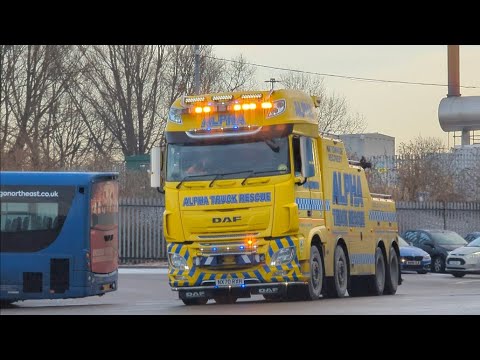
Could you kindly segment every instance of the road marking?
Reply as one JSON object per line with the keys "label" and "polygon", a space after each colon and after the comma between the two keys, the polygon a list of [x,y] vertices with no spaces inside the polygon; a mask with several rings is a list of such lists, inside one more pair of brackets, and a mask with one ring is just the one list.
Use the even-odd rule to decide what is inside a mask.
{"label": "road marking", "polygon": [[479,282],[480,280],[480,279],[477,279],[473,280],[468,280],[458,281],[454,283],[456,284],[463,284],[473,282]]}
{"label": "road marking", "polygon": [[168,269],[164,268],[119,268],[119,274],[166,274],[168,273]]}

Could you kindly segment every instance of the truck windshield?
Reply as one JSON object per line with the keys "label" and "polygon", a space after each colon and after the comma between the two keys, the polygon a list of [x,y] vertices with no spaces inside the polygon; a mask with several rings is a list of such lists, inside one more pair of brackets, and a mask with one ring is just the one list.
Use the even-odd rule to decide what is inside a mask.
{"label": "truck windshield", "polygon": [[252,142],[245,142],[214,144],[169,144],[167,159],[167,181],[180,181],[185,178],[189,181],[204,181],[210,178],[206,175],[224,174],[221,179],[244,178],[246,173],[252,173],[249,177],[265,176],[265,172],[271,175],[280,175],[290,172],[288,145],[288,137],[283,137]]}

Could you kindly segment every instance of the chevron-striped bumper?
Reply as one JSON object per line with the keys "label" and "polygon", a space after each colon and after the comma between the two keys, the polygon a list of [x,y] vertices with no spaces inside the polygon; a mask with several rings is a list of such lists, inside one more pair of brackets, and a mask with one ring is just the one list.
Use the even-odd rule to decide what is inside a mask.
{"label": "chevron-striped bumper", "polygon": [[[235,252],[231,253],[205,254],[200,251],[202,245],[196,244],[187,245],[180,243],[172,243],[168,245],[169,258],[175,253],[184,258],[186,263],[184,269],[173,268],[170,261],[169,275],[169,283],[173,290],[177,291],[184,290],[190,290],[194,291],[205,290],[212,291],[235,287],[247,289],[251,289],[251,293],[256,293],[257,289],[270,287],[275,288],[281,287],[287,284],[303,284],[307,281],[302,274],[297,254],[298,244],[298,238],[291,236],[270,240],[259,240],[255,251]],[[271,265],[274,254],[284,248],[294,248],[294,255],[291,261],[278,265]],[[237,279],[242,281],[223,281],[242,285],[224,286],[218,285],[222,280]],[[222,242],[223,247],[234,243]]]}

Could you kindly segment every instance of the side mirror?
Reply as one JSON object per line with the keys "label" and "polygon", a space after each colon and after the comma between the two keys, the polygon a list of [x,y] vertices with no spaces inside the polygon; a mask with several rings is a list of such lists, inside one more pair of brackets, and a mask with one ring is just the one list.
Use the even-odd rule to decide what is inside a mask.
{"label": "side mirror", "polygon": [[162,148],[157,146],[152,148],[150,159],[150,167],[151,187],[156,187],[159,192],[164,193],[164,189],[163,188],[164,184],[163,169],[163,160],[164,158]]}
{"label": "side mirror", "polygon": [[304,184],[307,180],[307,178],[306,177],[296,176],[295,175],[294,183],[300,186]]}

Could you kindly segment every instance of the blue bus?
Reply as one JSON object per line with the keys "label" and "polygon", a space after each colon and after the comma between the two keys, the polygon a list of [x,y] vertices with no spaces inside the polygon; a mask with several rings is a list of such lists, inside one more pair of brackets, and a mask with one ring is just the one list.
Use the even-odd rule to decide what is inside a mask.
{"label": "blue bus", "polygon": [[82,172],[29,172],[7,171],[0,173],[0,202],[1,206],[0,229],[0,300],[2,304],[29,299],[49,299],[74,298],[101,295],[116,290],[118,281],[118,173]]}

